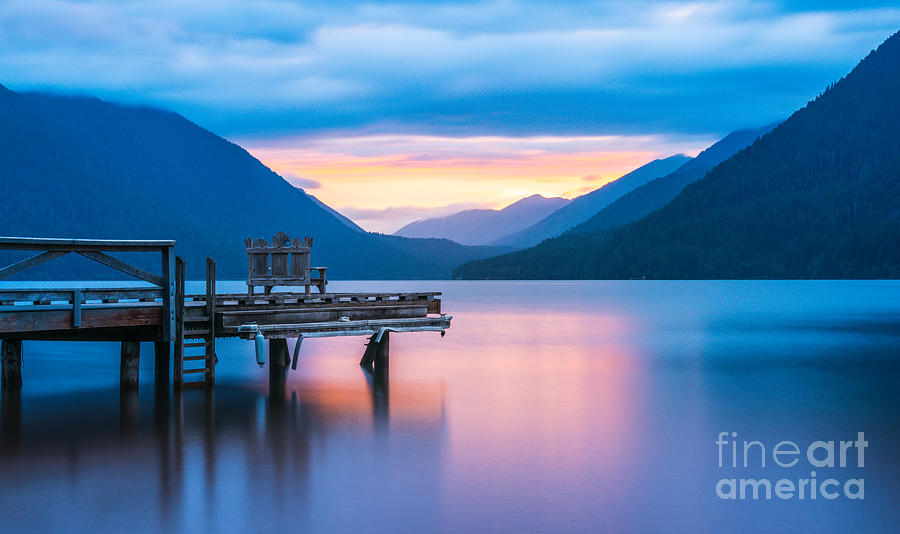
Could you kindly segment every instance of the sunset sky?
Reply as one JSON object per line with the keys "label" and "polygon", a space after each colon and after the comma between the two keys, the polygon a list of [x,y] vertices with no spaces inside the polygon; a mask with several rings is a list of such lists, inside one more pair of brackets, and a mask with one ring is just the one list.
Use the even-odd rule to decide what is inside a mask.
{"label": "sunset sky", "polygon": [[243,146],[284,177],[372,230],[391,231],[415,219],[476,207],[500,207],[533,193],[571,197],[592,189],[648,161],[678,153],[693,155],[733,129],[761,126],[787,116],[849,70],[863,56],[900,27],[900,8],[891,1],[710,2],[648,1],[589,2],[489,1],[314,2],[176,1],[32,0],[0,3],[0,82],[11,89],[93,94],[107,100],[165,107]]}

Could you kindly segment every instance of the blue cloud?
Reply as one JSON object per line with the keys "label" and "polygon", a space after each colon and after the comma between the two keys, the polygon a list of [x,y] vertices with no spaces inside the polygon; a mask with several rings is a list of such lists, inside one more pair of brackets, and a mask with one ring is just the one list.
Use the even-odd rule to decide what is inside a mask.
{"label": "blue cloud", "polygon": [[469,2],[296,2],[287,0],[256,3],[228,0],[213,7],[203,1],[134,2],[33,0],[0,4],[0,81],[16,91],[33,89],[91,93],[107,99],[166,106],[228,137],[273,136],[341,129],[376,132],[531,135],[543,133],[719,133],[784,117],[848,70],[871,49],[900,27],[900,11],[894,2],[680,2],[653,0],[639,2],[551,3],[526,0]]}

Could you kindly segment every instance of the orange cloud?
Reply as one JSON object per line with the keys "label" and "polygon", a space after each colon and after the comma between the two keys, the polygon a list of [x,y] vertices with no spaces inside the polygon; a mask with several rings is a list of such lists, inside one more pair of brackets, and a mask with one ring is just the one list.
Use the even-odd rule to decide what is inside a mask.
{"label": "orange cloud", "polygon": [[[464,138],[392,135],[322,138],[303,138],[242,142],[257,158],[290,181],[293,175],[322,184],[315,192],[318,198],[339,210],[347,207],[380,210],[393,206],[415,206],[423,208],[436,208],[450,204],[474,203],[500,208],[526,196],[537,193],[547,196],[566,196],[594,189],[654,159],[680,153],[696,154],[707,142],[675,143],[653,136],[608,136],[532,137],[522,138],[485,136]],[[376,220],[367,221],[367,229],[389,232],[415,219],[399,220],[395,217],[381,227]],[[585,187],[585,176],[590,176],[591,187]]]}

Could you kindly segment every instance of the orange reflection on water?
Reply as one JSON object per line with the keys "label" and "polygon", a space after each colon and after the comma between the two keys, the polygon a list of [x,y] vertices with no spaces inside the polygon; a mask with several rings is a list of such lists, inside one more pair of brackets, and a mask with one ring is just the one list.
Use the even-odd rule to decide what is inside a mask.
{"label": "orange reflection on water", "polygon": [[441,420],[444,410],[442,391],[439,384],[429,385],[394,383],[377,384],[367,383],[361,376],[355,381],[322,383],[318,381],[301,381],[287,391],[288,398],[295,392],[301,405],[314,410],[329,421],[337,421],[343,419],[351,419],[361,421],[371,420],[378,410],[379,395],[383,396],[387,413],[392,419],[401,423],[424,424],[435,424]]}
{"label": "orange reflection on water", "polygon": [[[642,359],[625,340],[638,332],[630,317],[561,310],[468,312],[455,316],[453,330],[444,344],[428,344],[429,359],[440,358],[448,381],[447,402],[454,407],[448,414],[452,455],[453,473],[464,473],[469,469],[507,472],[512,476],[557,476],[585,469],[602,469],[610,475],[624,471],[633,460],[628,453],[645,432],[644,419],[639,415],[644,405],[645,390],[641,378]],[[540,475],[528,467],[542,465]]]}

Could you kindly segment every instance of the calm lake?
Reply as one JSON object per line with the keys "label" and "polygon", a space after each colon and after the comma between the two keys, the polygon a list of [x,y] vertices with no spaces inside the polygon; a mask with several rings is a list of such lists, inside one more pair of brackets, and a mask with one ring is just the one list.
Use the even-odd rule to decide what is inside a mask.
{"label": "calm lake", "polygon": [[[227,339],[218,343],[217,386],[213,394],[191,389],[179,397],[154,393],[152,346],[143,346],[140,393],[119,397],[119,345],[101,343],[25,342],[21,406],[4,396],[0,457],[0,532],[608,532],[897,532],[900,513],[900,281],[547,282],[410,282],[333,282],[330,291],[443,290],[443,311],[455,317],[445,338],[431,332],[392,335],[389,378],[374,381],[358,366],[365,338],[310,339],[304,342],[297,371],[289,371],[286,397],[269,398],[267,370],[257,367],[251,342]],[[720,479],[837,480],[829,487],[840,496],[724,499],[716,494]],[[812,467],[805,452],[812,441],[854,441],[863,431],[867,447],[848,446],[846,467]],[[801,451],[794,467],[779,467],[771,452],[781,441],[795,442]],[[845,481],[864,480],[864,493],[859,500],[844,495]],[[243,282],[219,282],[219,291],[244,291]],[[743,465],[743,441],[754,441],[746,469]]]}

